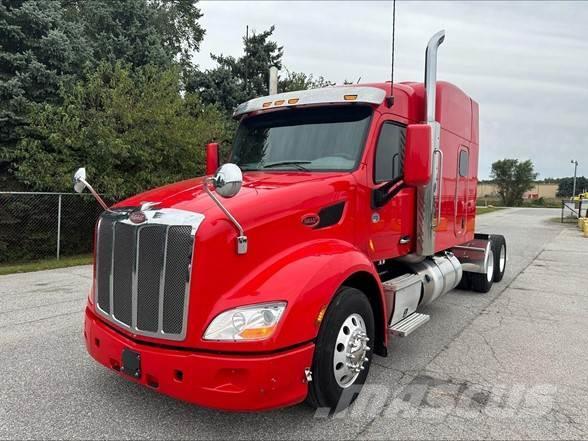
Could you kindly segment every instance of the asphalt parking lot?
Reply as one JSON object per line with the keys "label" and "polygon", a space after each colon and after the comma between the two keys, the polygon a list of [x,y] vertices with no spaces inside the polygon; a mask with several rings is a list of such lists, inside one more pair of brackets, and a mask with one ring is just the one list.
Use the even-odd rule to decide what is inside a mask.
{"label": "asphalt parking lot", "polygon": [[80,267],[0,277],[0,438],[74,438],[79,439],[126,438],[183,439],[187,438],[306,439],[314,438],[363,439],[525,439],[588,439],[588,242],[572,227],[553,222],[559,211],[546,209],[510,209],[479,216],[477,230],[505,234],[509,248],[509,263],[505,279],[487,294],[455,290],[422,311],[431,315],[430,322],[405,339],[394,339],[389,346],[389,358],[376,357],[364,392],[350,410],[329,418],[302,405],[276,411],[253,414],[219,412],[182,403],[125,380],[94,362],[86,353],[82,339],[82,311],[91,279],[91,267]]}

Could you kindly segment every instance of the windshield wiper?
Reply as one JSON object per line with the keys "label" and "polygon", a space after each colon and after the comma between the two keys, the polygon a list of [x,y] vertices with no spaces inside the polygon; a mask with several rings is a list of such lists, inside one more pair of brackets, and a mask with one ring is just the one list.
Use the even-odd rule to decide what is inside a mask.
{"label": "windshield wiper", "polygon": [[304,164],[309,164],[313,161],[278,161],[280,162],[275,162],[261,165],[264,168],[271,168],[275,167],[292,165],[301,170],[306,171],[310,171],[305,167],[301,165]]}

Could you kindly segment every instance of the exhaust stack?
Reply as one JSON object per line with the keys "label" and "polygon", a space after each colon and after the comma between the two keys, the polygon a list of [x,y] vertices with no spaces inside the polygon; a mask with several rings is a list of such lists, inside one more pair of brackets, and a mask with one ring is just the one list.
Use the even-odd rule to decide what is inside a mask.
{"label": "exhaust stack", "polygon": [[278,71],[277,67],[273,66],[269,68],[269,95],[274,95],[278,93]]}
{"label": "exhaust stack", "polygon": [[[445,31],[441,30],[431,37],[426,48],[425,59],[425,121],[431,128],[431,179],[428,184],[418,189],[417,200],[417,255],[424,257],[433,255],[435,251],[435,229],[440,218],[441,201],[441,186],[442,182],[441,169],[443,158],[440,148],[440,124],[435,120],[436,98],[437,54],[439,46],[443,43],[445,36]],[[437,194],[439,202],[437,212],[435,208],[435,198]]]}

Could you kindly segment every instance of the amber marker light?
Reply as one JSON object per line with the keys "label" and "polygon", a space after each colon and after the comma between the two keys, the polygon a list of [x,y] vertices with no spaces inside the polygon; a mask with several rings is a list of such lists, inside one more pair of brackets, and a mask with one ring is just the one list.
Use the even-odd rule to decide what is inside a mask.
{"label": "amber marker light", "polygon": [[357,99],[358,95],[344,95],[344,100],[347,101],[353,101]]}
{"label": "amber marker light", "polygon": [[323,319],[328,305],[324,305],[319,312],[316,319],[316,326],[319,327],[322,322]]}
{"label": "amber marker light", "polygon": [[297,104],[299,102],[299,98],[290,98],[292,99],[288,99],[288,104]]}

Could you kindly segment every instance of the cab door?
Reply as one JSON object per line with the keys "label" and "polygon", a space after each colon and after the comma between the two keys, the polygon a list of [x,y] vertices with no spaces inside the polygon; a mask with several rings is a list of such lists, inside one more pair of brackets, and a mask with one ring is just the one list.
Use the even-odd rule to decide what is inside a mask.
{"label": "cab door", "polygon": [[374,150],[373,159],[372,175],[368,178],[371,182],[372,193],[371,208],[371,216],[369,240],[370,257],[374,260],[381,260],[407,254],[410,250],[413,241],[414,217],[414,189],[405,188],[402,184],[404,161],[404,151],[406,136],[406,126],[398,122],[384,119],[380,124]]}

